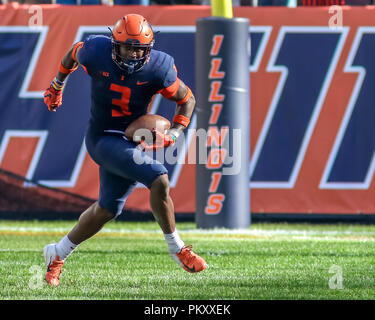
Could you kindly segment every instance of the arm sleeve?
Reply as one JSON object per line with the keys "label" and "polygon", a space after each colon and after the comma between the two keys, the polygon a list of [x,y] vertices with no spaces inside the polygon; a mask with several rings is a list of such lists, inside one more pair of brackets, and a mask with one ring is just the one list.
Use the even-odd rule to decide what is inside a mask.
{"label": "arm sleeve", "polygon": [[174,63],[173,59],[171,59],[171,62],[164,77],[163,82],[163,88],[158,92],[160,93],[166,98],[170,98],[174,96],[178,90],[180,86],[180,80],[177,76],[177,69]]}

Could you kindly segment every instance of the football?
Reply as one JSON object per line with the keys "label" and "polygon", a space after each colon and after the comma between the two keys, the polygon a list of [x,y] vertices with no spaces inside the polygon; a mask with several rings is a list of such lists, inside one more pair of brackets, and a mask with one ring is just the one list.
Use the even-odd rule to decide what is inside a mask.
{"label": "football", "polygon": [[148,134],[151,135],[151,130],[154,129],[162,133],[169,129],[171,125],[169,120],[162,116],[154,114],[146,114],[133,121],[130,125],[126,128],[125,133],[126,138],[130,140],[138,143],[141,139],[146,140]]}

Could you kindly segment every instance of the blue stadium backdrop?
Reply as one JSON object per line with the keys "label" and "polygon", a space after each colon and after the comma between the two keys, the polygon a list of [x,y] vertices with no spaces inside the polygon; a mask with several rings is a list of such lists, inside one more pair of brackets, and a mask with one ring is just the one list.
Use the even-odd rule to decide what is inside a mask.
{"label": "blue stadium backdrop", "polygon": [[[251,20],[251,57],[249,75],[251,79],[251,116],[249,120],[251,141],[249,172],[249,191],[251,195],[251,211],[255,213],[338,213],[342,214],[375,213],[374,188],[375,110],[374,106],[375,60],[375,11],[367,8],[343,8],[344,26],[330,28],[328,8],[235,8],[233,15]],[[37,15],[39,11],[28,6],[0,5],[0,167],[44,184],[92,198],[98,196],[98,175],[96,166],[87,155],[83,142],[90,105],[90,80],[81,68],[69,77],[64,93],[63,107],[57,113],[49,113],[43,103],[42,94],[55,74],[60,59],[73,43],[93,34],[108,34],[107,30],[121,15],[131,12],[143,14],[160,33],[156,37],[156,47],[174,56],[179,75],[195,92],[195,19],[210,15],[210,7],[156,7],[127,6],[119,7],[81,7],[41,6],[41,17]],[[195,149],[194,130],[196,122],[194,116],[185,139],[186,147],[177,150],[176,163],[168,166],[176,212],[195,212],[195,165],[187,163]],[[148,191],[140,185],[127,202],[128,209],[148,210]],[[174,104],[156,95],[149,110],[171,119],[174,112]],[[31,184],[24,184],[24,188],[36,188]]]}

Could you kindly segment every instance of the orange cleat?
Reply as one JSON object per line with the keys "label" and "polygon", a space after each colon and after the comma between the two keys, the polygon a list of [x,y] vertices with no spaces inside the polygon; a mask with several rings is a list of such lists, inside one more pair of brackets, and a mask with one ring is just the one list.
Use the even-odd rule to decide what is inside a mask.
{"label": "orange cleat", "polygon": [[204,259],[199,256],[192,251],[192,245],[188,245],[190,246],[184,246],[181,250],[180,252],[175,254],[179,260],[175,259],[174,259],[179,265],[187,271],[191,273],[196,273],[204,270],[207,268],[207,264]]}
{"label": "orange cleat", "polygon": [[46,279],[47,283],[53,286],[58,286],[59,284],[59,279],[64,261],[59,259],[59,257],[56,253],[56,251],[55,244],[50,244],[45,247],[44,246],[43,252],[46,263],[47,269],[45,276],[45,281]]}

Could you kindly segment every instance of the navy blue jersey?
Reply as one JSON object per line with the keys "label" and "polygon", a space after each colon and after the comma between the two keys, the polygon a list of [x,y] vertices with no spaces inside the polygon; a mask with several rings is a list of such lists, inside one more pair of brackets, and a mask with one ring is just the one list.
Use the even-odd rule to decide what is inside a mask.
{"label": "navy blue jersey", "polygon": [[90,126],[96,131],[119,131],[124,132],[127,126],[137,118],[147,113],[147,110],[153,96],[159,92],[166,96],[170,95],[171,90],[176,90],[178,80],[177,75],[177,71],[174,65],[174,59],[169,55],[163,52],[155,50],[151,50],[150,60],[142,69],[129,75],[118,67],[114,62],[112,58],[112,50],[111,39],[106,36],[90,36],[84,42],[83,46],[78,53],[77,58],[78,62],[83,66],[87,74],[91,76],[91,94],[92,100]]}

